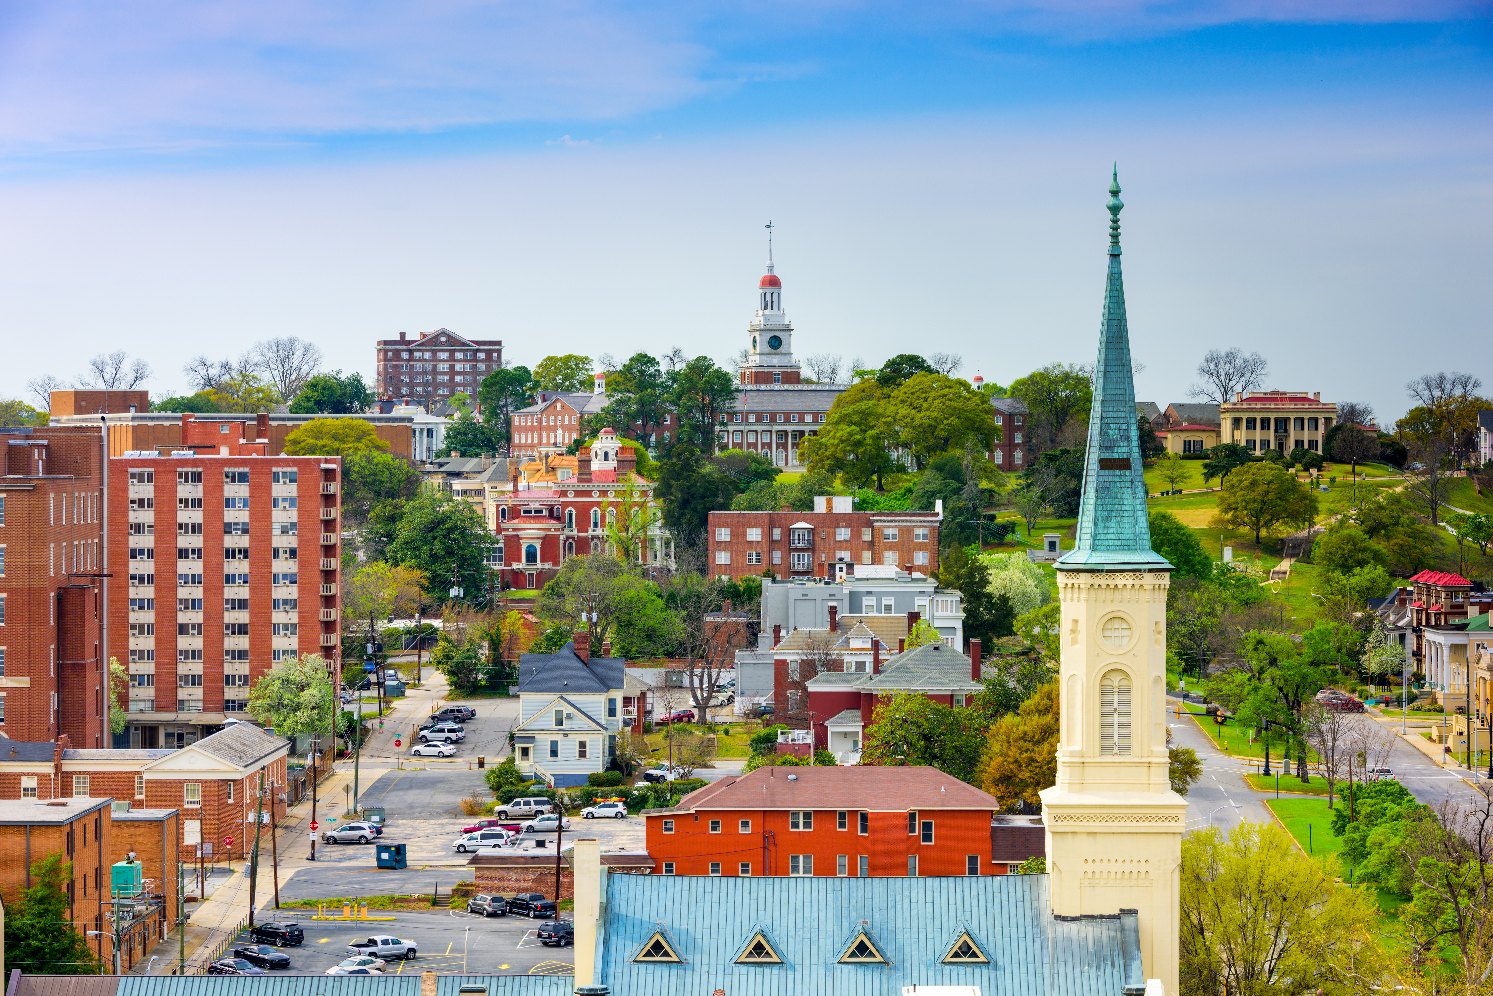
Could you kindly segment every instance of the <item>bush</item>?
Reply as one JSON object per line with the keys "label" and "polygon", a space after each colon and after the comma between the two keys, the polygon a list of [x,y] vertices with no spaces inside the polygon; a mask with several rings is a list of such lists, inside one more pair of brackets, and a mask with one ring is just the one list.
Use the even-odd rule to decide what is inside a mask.
{"label": "bush", "polygon": [[838,760],[832,752],[824,748],[816,749],[813,755],[813,764],[820,766],[834,766],[838,764]]}
{"label": "bush", "polygon": [[587,778],[588,785],[599,787],[613,787],[623,785],[625,780],[621,772],[610,770],[589,774]]}
{"label": "bush", "polygon": [[482,815],[487,811],[488,805],[486,801],[474,796],[469,796],[461,799],[459,805],[463,815],[472,817]]}
{"label": "bush", "polygon": [[519,771],[514,757],[510,756],[501,763],[487,770],[484,777],[489,789],[496,796],[501,796],[504,791],[525,782],[524,778]]}
{"label": "bush", "polygon": [[785,724],[776,724],[765,728],[749,737],[749,749],[753,755],[763,755],[771,753],[776,749],[778,731],[789,729]]}

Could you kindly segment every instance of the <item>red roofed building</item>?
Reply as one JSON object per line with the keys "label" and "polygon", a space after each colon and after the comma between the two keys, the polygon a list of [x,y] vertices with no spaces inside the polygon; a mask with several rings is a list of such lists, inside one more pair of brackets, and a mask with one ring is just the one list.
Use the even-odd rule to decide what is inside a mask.
{"label": "red roofed building", "polygon": [[1169,453],[1201,456],[1205,451],[1214,447],[1219,441],[1219,430],[1218,426],[1186,423],[1155,431],[1155,435]]}
{"label": "red roofed building", "polygon": [[1324,453],[1326,433],[1336,421],[1336,404],[1321,401],[1319,392],[1262,391],[1236,394],[1235,400],[1219,405],[1221,443],[1238,443],[1254,454],[1275,450],[1288,454],[1297,448]]}
{"label": "red roofed building", "polygon": [[999,806],[994,797],[932,767],[810,766],[802,767],[764,767],[739,776],[729,776],[686,795],[676,807],[646,811],[646,843],[656,874],[742,876],[830,876],[853,877],[943,876],[1006,874],[1008,861],[994,861],[993,817]]}

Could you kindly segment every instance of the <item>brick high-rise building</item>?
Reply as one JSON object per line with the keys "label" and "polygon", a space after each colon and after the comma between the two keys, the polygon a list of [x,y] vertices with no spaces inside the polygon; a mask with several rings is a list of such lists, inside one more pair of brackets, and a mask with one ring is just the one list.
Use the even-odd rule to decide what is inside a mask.
{"label": "brick high-rise building", "polygon": [[100,626],[100,594],[102,553],[101,436],[97,429],[0,429],[0,632],[0,732],[14,740],[51,740],[64,733],[81,746],[104,747],[104,686]]}
{"label": "brick high-rise building", "polygon": [[164,455],[152,452],[131,453],[110,461],[109,561],[114,578],[109,597],[109,653],[128,666],[131,747],[182,747],[246,711],[250,684],[281,660],[318,652],[334,662],[339,644],[340,458],[267,455],[267,438],[248,439],[246,422],[183,416],[184,449]]}
{"label": "brick high-rise building", "polygon": [[941,504],[933,511],[904,511],[874,512],[854,510],[852,498],[840,496],[815,497],[815,511],[714,511],[709,514],[707,570],[716,575],[739,578],[771,570],[778,578],[836,578],[853,571],[853,565],[882,565],[933,575],[938,567],[939,531],[942,515]]}
{"label": "brick high-rise building", "polygon": [[430,410],[456,393],[466,393],[474,398],[484,377],[502,367],[502,342],[498,340],[470,340],[443,327],[413,339],[402,331],[397,339],[380,340],[376,344],[376,369],[375,392],[380,399],[409,400]]}

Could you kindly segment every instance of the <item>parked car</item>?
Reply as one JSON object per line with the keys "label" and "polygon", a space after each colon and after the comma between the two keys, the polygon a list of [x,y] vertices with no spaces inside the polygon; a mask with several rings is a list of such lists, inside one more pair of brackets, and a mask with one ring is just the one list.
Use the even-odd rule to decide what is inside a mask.
{"label": "parked car", "polygon": [[485,917],[492,916],[505,916],[508,911],[506,899],[500,895],[492,894],[479,894],[472,897],[468,900],[466,908],[468,913],[480,914]]}
{"label": "parked car", "polygon": [[385,968],[387,963],[382,959],[364,955],[347,958],[334,968],[347,969],[353,969],[357,968],[381,971]]}
{"label": "parked car", "polygon": [[370,822],[355,821],[323,832],[322,837],[323,843],[330,844],[351,843],[368,844],[380,834],[380,829],[374,824]]}
{"label": "parked car", "polygon": [[523,824],[522,828],[524,833],[547,833],[570,829],[570,824],[568,820],[564,819],[557,813],[549,813],[538,817]]}
{"label": "parked car", "polygon": [[291,961],[288,955],[282,953],[267,945],[261,944],[253,944],[233,948],[232,956],[243,959],[260,968],[275,970],[284,970],[291,968]]}
{"label": "parked car", "polygon": [[773,716],[775,709],[774,704],[770,702],[764,702],[756,705],[753,711],[752,715],[758,718],[768,718]]}
{"label": "parked car", "polygon": [[538,797],[520,797],[498,806],[494,811],[496,816],[502,819],[515,818],[530,818],[551,812],[553,808],[552,801],[539,795]]}
{"label": "parked car", "polygon": [[683,769],[664,764],[644,772],[642,776],[644,781],[652,783],[663,783],[681,779],[685,777]]}
{"label": "parked car", "polygon": [[543,924],[536,930],[536,936],[544,946],[574,946],[574,927],[572,921],[556,919]]}
{"label": "parked car", "polygon": [[1348,693],[1335,689],[1323,689],[1316,694],[1315,699],[1318,703],[1329,710],[1345,712],[1364,712],[1364,703]]}
{"label": "parked car", "polygon": [[427,741],[462,742],[465,738],[465,732],[463,727],[458,724],[446,722],[434,726],[430,728],[419,731],[418,737],[422,740]]}
{"label": "parked car", "polygon": [[361,966],[346,967],[343,963],[326,970],[325,974],[329,976],[379,976],[383,974],[382,970]]}
{"label": "parked car", "polygon": [[479,819],[472,824],[462,828],[460,832],[464,835],[467,834],[475,833],[481,830],[497,827],[503,822],[496,817]]}
{"label": "parked car", "polygon": [[507,831],[500,828],[491,828],[464,835],[456,840],[452,845],[454,850],[459,853],[466,853],[506,845],[514,836]]}
{"label": "parked car", "polygon": [[1389,780],[1393,780],[1395,776],[1391,768],[1384,767],[1376,767],[1368,769],[1366,777],[1368,781]]}
{"label": "parked car", "polygon": [[414,959],[417,954],[416,945],[396,937],[386,936],[372,936],[360,941],[351,942],[346,949],[346,954],[349,958],[364,955],[386,959],[399,958],[406,960]]}
{"label": "parked car", "polygon": [[695,722],[695,712],[691,709],[680,709],[669,713],[662,717],[658,722],[664,725],[679,723],[691,723]]}
{"label": "parked car", "polygon": [[589,807],[584,808],[581,812],[582,817],[586,819],[601,818],[615,818],[619,819],[627,817],[627,809],[624,803],[612,801],[603,801]]}
{"label": "parked car", "polygon": [[710,706],[713,708],[723,707],[734,703],[735,697],[733,692],[726,690],[717,690],[710,702]]}
{"label": "parked car", "polygon": [[464,723],[475,718],[476,714],[475,710],[467,706],[448,705],[431,715],[430,719],[434,722],[450,721],[460,723]]}
{"label": "parked car", "polygon": [[262,976],[268,973],[241,958],[231,957],[222,959],[211,964],[207,971],[207,975],[234,976]]}
{"label": "parked car", "polygon": [[553,919],[556,915],[557,907],[554,901],[546,899],[540,893],[520,893],[507,900],[507,909],[510,914],[527,916],[532,919]]}
{"label": "parked car", "polygon": [[409,752],[413,756],[448,757],[453,756],[457,751],[453,744],[446,742],[430,741],[432,742],[416,743]]}
{"label": "parked car", "polygon": [[256,924],[249,932],[250,940],[256,943],[264,943],[282,947],[289,946],[298,946],[304,943],[304,931],[298,923],[290,922],[271,922]]}

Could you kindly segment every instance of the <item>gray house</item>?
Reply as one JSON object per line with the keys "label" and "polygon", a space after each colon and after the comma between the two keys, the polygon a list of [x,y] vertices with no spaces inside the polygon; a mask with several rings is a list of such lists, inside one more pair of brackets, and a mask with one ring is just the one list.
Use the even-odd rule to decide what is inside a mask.
{"label": "gray house", "polygon": [[622,728],[625,660],[619,658],[591,656],[589,635],[577,632],[575,639],[553,654],[522,654],[519,667],[520,716],[514,731],[515,760],[522,774],[544,779],[556,788],[584,785],[588,774],[606,770],[614,754],[616,738]]}

